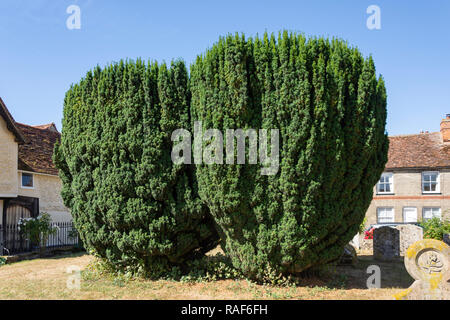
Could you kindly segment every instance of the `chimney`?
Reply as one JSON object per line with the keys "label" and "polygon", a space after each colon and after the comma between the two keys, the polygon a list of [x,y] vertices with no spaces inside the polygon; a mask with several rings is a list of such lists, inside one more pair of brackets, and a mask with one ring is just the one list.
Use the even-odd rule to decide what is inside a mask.
{"label": "chimney", "polygon": [[450,142],[450,114],[446,114],[446,118],[444,119],[442,119],[440,126],[440,130],[443,142]]}

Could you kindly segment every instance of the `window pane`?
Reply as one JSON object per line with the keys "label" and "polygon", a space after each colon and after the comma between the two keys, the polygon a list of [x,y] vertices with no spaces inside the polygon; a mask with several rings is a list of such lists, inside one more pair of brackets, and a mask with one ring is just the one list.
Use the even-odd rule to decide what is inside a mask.
{"label": "window pane", "polygon": [[31,174],[27,174],[23,173],[22,176],[22,186],[27,187],[33,187],[33,176]]}
{"label": "window pane", "polygon": [[436,217],[441,218],[440,208],[433,208],[432,213],[432,217]]}
{"label": "window pane", "polygon": [[439,172],[428,172],[422,174],[422,178],[423,190],[425,192],[439,192]]}
{"label": "window pane", "polygon": [[423,211],[423,220],[427,220],[431,218],[431,214],[432,214],[431,208],[424,208]]}
{"label": "window pane", "polygon": [[394,222],[394,219],[393,208],[378,208],[378,223],[385,223]]}
{"label": "window pane", "polygon": [[438,217],[440,220],[441,216],[441,209],[437,207],[433,207],[435,208],[423,208],[423,220],[425,221],[429,220],[434,217]]}
{"label": "window pane", "polygon": [[431,191],[437,191],[437,183],[436,182],[432,182],[430,187],[431,189]]}
{"label": "window pane", "polygon": [[380,193],[391,193],[393,189],[393,175],[391,174],[386,174],[386,173],[381,176],[377,186],[378,189],[376,190]]}

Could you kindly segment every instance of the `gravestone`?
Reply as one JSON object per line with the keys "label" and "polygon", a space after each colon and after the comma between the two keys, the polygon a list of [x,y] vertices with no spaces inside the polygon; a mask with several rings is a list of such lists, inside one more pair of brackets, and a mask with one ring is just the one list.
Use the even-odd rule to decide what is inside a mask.
{"label": "gravestone", "polygon": [[374,229],[373,250],[373,254],[376,259],[384,261],[391,261],[397,258],[404,256],[409,246],[418,241],[423,239],[423,228],[412,224],[403,224],[405,225],[389,226],[385,226]]}
{"label": "gravestone", "polygon": [[365,252],[371,254],[373,253],[373,239],[365,239],[363,238],[361,242],[360,250],[363,252]]}
{"label": "gravestone", "polygon": [[446,234],[445,235],[444,233],[443,240],[446,244],[450,246],[450,234],[448,233]]}
{"label": "gravestone", "polygon": [[400,241],[399,248],[400,252],[399,255],[403,257],[404,256],[408,248],[414,243],[423,239],[423,228],[420,227],[412,224],[407,224],[403,225],[399,225],[395,227],[400,231]]}
{"label": "gravestone", "polygon": [[375,229],[373,233],[373,255],[375,259],[383,261],[392,261],[400,256],[400,230],[394,227],[390,226],[384,226]]}
{"label": "gravestone", "polygon": [[360,235],[361,234],[357,233],[350,242],[349,244],[355,248],[356,249],[360,249]]}
{"label": "gravestone", "polygon": [[341,265],[356,265],[358,261],[357,257],[357,253],[355,248],[350,244],[348,244],[344,247],[343,252],[343,253],[338,261],[338,264]]}
{"label": "gravestone", "polygon": [[441,241],[430,239],[425,239],[415,243],[408,248],[404,260],[406,269],[411,276],[415,279],[415,282],[407,289],[395,295],[394,298],[398,300],[450,300],[450,246]]}

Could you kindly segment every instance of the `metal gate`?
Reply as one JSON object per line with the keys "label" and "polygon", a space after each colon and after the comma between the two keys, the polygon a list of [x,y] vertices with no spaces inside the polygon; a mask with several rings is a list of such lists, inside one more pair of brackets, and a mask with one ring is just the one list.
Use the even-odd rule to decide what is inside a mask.
{"label": "metal gate", "polygon": [[30,251],[31,247],[30,241],[21,234],[19,224],[18,226],[19,219],[24,218],[30,218],[32,215],[30,209],[21,205],[13,204],[6,209],[6,219],[4,225],[4,234],[3,245],[8,254]]}
{"label": "metal gate", "polygon": [[37,217],[39,210],[39,199],[28,197],[21,196],[11,199],[4,199],[3,212],[3,217],[2,222],[3,224],[1,232],[2,243],[0,243],[0,255],[2,250],[4,255],[8,255],[17,253],[30,251],[32,249],[30,241],[26,239],[26,237],[21,234],[19,225],[18,224],[20,218],[24,218]]}

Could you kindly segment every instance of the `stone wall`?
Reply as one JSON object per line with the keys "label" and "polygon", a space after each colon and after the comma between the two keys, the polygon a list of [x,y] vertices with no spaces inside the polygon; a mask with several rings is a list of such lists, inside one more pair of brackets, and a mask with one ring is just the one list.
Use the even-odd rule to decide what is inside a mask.
{"label": "stone wall", "polygon": [[11,133],[7,127],[6,123],[0,115],[0,197],[13,197],[17,196],[18,188],[18,179],[17,175],[18,165],[18,144],[15,140],[15,136]]}

